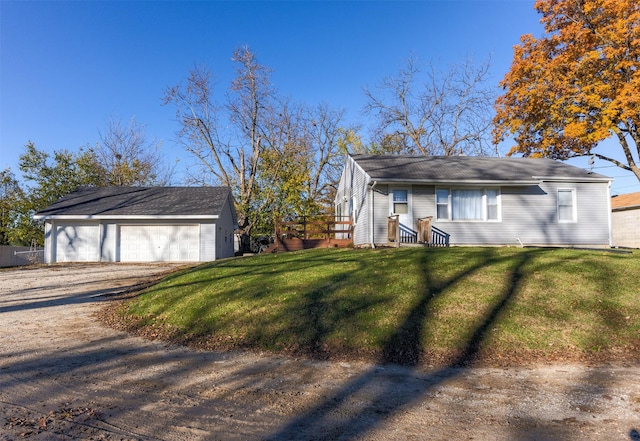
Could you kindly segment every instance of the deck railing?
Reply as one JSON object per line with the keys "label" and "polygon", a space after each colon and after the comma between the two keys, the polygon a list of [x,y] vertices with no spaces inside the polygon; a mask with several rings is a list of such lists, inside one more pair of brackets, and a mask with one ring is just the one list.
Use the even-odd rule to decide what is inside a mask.
{"label": "deck railing", "polygon": [[433,247],[448,247],[450,244],[450,235],[447,233],[437,228],[432,226],[431,229],[431,242],[429,245]]}
{"label": "deck railing", "polygon": [[437,228],[432,225],[432,217],[422,218],[418,219],[418,232],[399,222],[399,215],[393,215],[388,217],[388,244],[395,246],[399,246],[403,243],[418,243],[433,247],[448,247],[450,238],[449,234]]}
{"label": "deck railing", "polygon": [[276,223],[273,251],[290,251],[304,249],[323,247],[345,247],[353,245],[353,224],[350,216],[332,216],[317,216],[303,217],[298,219],[286,221],[281,221]]}
{"label": "deck railing", "polygon": [[312,217],[304,217],[291,221],[282,221],[278,223],[276,234],[280,237],[308,239],[350,239],[353,231],[353,226],[350,217],[346,216],[339,217],[335,216],[314,216]]}

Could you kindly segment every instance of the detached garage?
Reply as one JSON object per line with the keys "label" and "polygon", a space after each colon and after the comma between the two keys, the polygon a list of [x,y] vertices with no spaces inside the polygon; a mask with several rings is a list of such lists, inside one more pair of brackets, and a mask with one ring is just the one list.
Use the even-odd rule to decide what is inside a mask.
{"label": "detached garage", "polygon": [[86,187],[73,192],[35,215],[34,219],[45,220],[45,262],[154,262],[161,261],[184,262],[199,262],[210,261],[234,255],[234,230],[238,227],[232,194],[228,187]]}

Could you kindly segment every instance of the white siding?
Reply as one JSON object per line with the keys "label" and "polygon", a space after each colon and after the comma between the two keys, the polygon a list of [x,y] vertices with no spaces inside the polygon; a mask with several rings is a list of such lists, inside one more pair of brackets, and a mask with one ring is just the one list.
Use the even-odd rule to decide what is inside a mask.
{"label": "white siding", "polygon": [[100,238],[100,260],[104,262],[113,262],[117,261],[118,250],[117,246],[118,234],[118,227],[116,223],[110,222],[101,223]]}
{"label": "white siding", "polygon": [[200,225],[200,261],[206,262],[207,261],[214,261],[216,258],[216,224],[213,222],[209,223],[204,223]]}
{"label": "white siding", "polygon": [[233,204],[233,199],[229,198],[221,211],[220,216],[217,222],[218,227],[216,236],[212,239],[215,241],[217,249],[215,258],[218,259],[232,257],[235,255],[234,239],[234,226],[232,214],[231,204]]}
{"label": "white siding", "polygon": [[[516,187],[501,187],[500,192],[502,219],[498,222],[483,222],[435,221],[435,187],[414,188],[414,217],[434,216],[434,226],[450,234],[451,245],[518,245],[522,243],[526,245],[590,245],[605,246],[609,245],[608,196],[608,187],[606,183],[559,183],[545,182],[538,186]],[[562,223],[558,221],[557,206],[557,188],[574,188],[576,192],[577,218],[576,223]]]}
{"label": "white siding", "polygon": [[[514,187],[500,187],[501,211],[502,217],[500,222],[472,221],[468,222],[456,221],[436,221],[435,185],[412,185],[411,207],[414,223],[410,227],[416,231],[417,219],[432,216],[434,220],[433,225],[451,235],[450,240],[452,245],[517,245],[521,242],[526,245],[579,245],[609,246],[608,195],[608,183],[559,183],[545,182],[538,186]],[[389,213],[388,185],[379,185],[375,187],[385,194],[375,193],[375,243],[382,244],[387,242],[387,217]],[[576,188],[577,223],[559,223],[557,213],[557,188]]]}
{"label": "white siding", "polygon": [[44,251],[44,263],[46,264],[55,263],[55,254],[56,250],[55,243],[55,222],[46,220],[45,223]]}
{"label": "white siding", "polygon": [[[371,238],[369,202],[369,196],[368,186],[369,180],[366,174],[355,162],[352,157],[347,157],[346,161],[336,195],[335,204],[342,204],[342,216],[351,215],[354,226],[354,231],[353,236],[355,245],[362,245],[370,243]],[[353,209],[350,214],[350,207]],[[377,205],[377,198],[375,202]]]}
{"label": "white siding", "polygon": [[388,194],[390,186],[377,184],[375,193],[372,197],[373,201],[374,217],[375,218],[373,239],[376,244],[386,244],[388,239],[388,218],[390,214],[390,203],[389,201],[391,197]]}

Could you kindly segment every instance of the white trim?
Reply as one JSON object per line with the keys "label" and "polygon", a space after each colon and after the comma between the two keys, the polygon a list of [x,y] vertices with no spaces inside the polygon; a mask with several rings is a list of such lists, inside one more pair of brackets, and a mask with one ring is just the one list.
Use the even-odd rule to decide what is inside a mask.
{"label": "white trim", "polygon": [[570,182],[574,183],[587,182],[611,182],[611,179],[606,177],[601,178],[595,177],[570,177],[548,176],[533,176],[533,178],[541,181],[550,182]]}
{"label": "white trim", "polygon": [[350,154],[349,156],[349,158],[355,166],[356,166],[362,171],[363,175],[369,178],[369,181],[373,180],[373,179],[369,174]]}
{"label": "white trim", "polygon": [[[558,223],[566,224],[573,223],[578,223],[577,214],[577,201],[576,188],[566,188],[560,187],[556,189],[556,200],[557,206],[556,210]],[[571,193],[572,203],[572,220],[566,220],[560,219],[560,206],[559,201],[560,197],[559,196],[560,192],[567,192],[567,191]]]}
{"label": "white trim", "polygon": [[208,219],[219,219],[220,215],[34,215],[32,219],[39,220],[185,220]]}
{"label": "white trim", "polygon": [[613,236],[612,215],[613,211],[611,205],[612,207],[611,186],[611,181],[610,181],[607,189],[608,205],[608,216],[609,238],[609,246],[613,248]]}
{"label": "white trim", "polygon": [[371,178],[381,184],[400,185],[411,185],[415,184],[430,185],[453,186],[473,186],[518,187],[529,185],[538,185],[543,181],[539,179],[511,181],[499,180],[444,180],[422,179],[404,179]]}

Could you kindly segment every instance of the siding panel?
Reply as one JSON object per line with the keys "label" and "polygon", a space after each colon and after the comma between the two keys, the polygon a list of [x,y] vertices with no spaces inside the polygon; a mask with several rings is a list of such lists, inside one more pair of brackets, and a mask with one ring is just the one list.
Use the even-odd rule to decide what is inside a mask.
{"label": "siding panel", "polygon": [[[517,245],[521,243],[527,245],[592,245],[605,246],[609,245],[609,226],[607,204],[608,192],[606,184],[581,183],[554,183],[544,182],[540,186],[518,187],[502,187],[501,192],[502,216],[501,222],[435,222],[434,225],[451,235],[451,243],[461,245]],[[577,207],[577,223],[559,223],[557,216],[557,188],[575,188]]]}
{"label": "siding panel", "polygon": [[201,262],[214,261],[216,258],[216,224],[212,222],[210,223],[200,223],[200,254],[199,259]]}
{"label": "siding panel", "polygon": [[368,177],[361,168],[357,166],[351,157],[347,157],[344,169],[339,183],[335,201],[336,205],[340,204],[343,217],[351,214],[354,227],[353,237],[355,245],[363,245],[368,243],[370,239],[370,217],[368,193]]}

